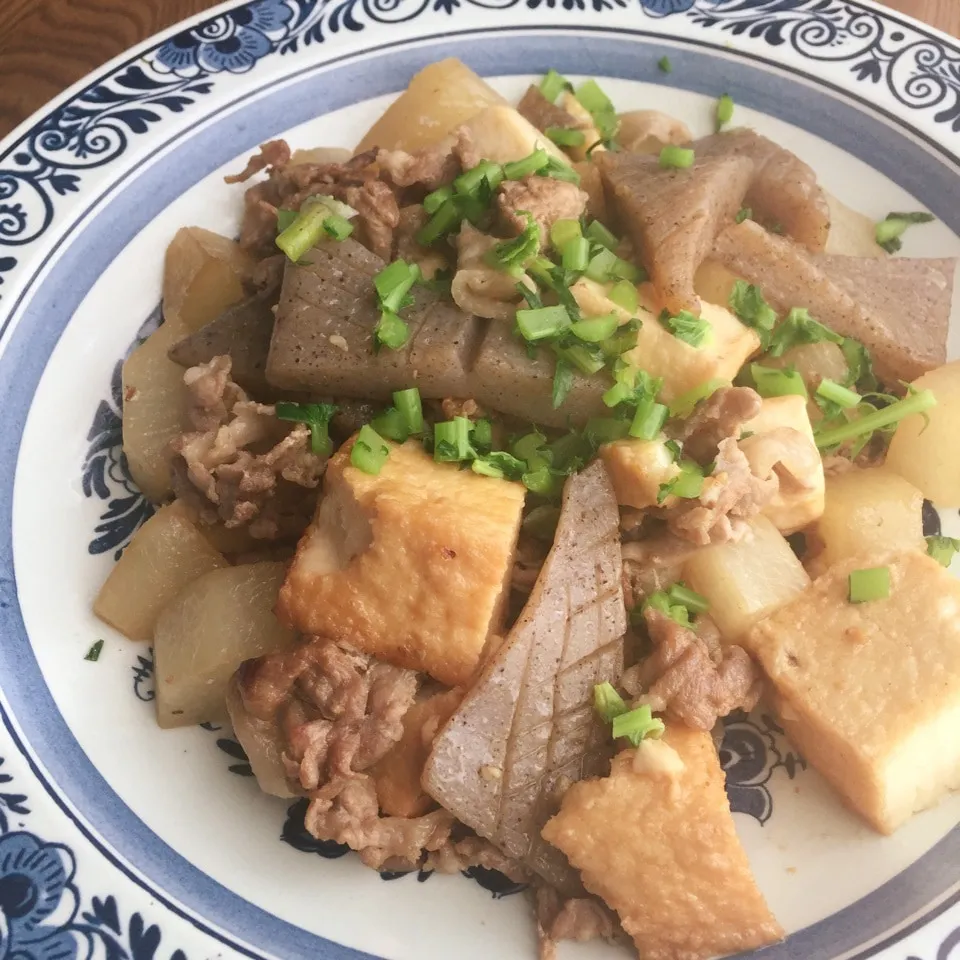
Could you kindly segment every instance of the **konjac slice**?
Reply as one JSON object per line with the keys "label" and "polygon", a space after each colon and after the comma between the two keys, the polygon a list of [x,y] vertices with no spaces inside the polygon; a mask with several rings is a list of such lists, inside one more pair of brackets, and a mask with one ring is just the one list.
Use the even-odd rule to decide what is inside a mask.
{"label": "konjac slice", "polygon": [[622,590],[618,510],[612,486],[600,461],[567,480],[556,538],[527,603],[513,629],[435,741],[423,778],[424,787],[441,805],[512,858],[520,860],[558,889],[576,892],[580,883],[562,855],[539,836],[543,825],[556,810],[554,792],[560,784],[600,773],[607,763],[607,732],[593,709],[593,688],[600,682],[617,680],[622,669],[626,621]]}

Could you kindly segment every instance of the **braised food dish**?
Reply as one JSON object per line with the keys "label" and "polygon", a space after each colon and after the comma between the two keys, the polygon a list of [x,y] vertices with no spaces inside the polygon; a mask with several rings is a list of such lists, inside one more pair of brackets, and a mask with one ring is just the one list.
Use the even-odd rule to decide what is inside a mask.
{"label": "braised food dish", "polygon": [[698,960],[757,948],[782,938],[734,830],[714,733],[721,718],[765,700],[795,745],[855,813],[886,835],[960,785],[960,584],[946,570],[960,542],[923,533],[924,502],[960,507],[960,365],[945,362],[955,261],[897,257],[903,233],[933,218],[923,212],[894,212],[877,225],[827,194],[806,162],[736,120],[730,97],[717,101],[714,133],[696,140],[682,122],[650,108],[619,113],[596,80],[574,84],[553,70],[514,106],[457,60],[423,69],[351,152],[327,147],[292,152],[283,140],[267,142],[232,181],[244,211],[238,240],[185,226],[166,249],[162,324],[124,363],[123,441],[131,473],[157,510],[135,535],[95,600],[95,613],[132,640],[154,643],[160,726],[229,720],[264,792],[307,799],[306,830],[347,846],[376,871],[494,869],[530,886],[544,959],[563,938],[632,942],[642,960]]}

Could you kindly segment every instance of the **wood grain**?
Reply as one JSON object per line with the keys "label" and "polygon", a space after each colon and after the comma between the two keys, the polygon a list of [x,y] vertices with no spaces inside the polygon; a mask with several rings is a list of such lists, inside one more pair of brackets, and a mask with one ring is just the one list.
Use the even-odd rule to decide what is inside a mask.
{"label": "wood grain", "polygon": [[[183,18],[213,6],[212,0],[0,0],[0,138],[62,90],[89,72],[133,45]],[[956,36],[960,36],[960,0],[887,0],[888,6],[930,23]]]}

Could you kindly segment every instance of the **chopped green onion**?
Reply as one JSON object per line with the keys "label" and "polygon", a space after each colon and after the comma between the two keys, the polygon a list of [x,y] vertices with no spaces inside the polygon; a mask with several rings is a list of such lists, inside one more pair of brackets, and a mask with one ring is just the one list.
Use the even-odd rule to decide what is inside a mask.
{"label": "chopped green onion", "polygon": [[278,402],[275,406],[275,415],[279,420],[304,423],[309,426],[311,433],[311,451],[319,456],[329,456],[332,451],[332,443],[329,436],[329,424],[337,409],[334,404],[314,403],[301,404],[290,402]]}
{"label": "chopped green onion", "polygon": [[610,723],[617,717],[628,712],[627,705],[613,686],[608,681],[594,686],[594,706],[597,713],[605,722]]}
{"label": "chopped green onion", "polygon": [[584,235],[592,241],[612,251],[616,249],[619,243],[615,235],[598,220],[592,220],[586,228]]}
{"label": "chopped green onion", "polygon": [[613,359],[619,358],[625,353],[635,348],[638,342],[638,332],[640,325],[639,320],[632,320],[620,326],[616,334],[607,340],[603,341],[600,345],[601,350],[606,357]]}
{"label": "chopped green onion", "polygon": [[337,241],[343,241],[353,233],[354,227],[347,219],[337,214],[331,214],[324,222],[323,227],[324,231],[333,239]]}
{"label": "chopped green onion", "polygon": [[669,595],[663,591],[658,591],[646,597],[641,609],[641,613],[648,608],[656,610],[685,627],[690,627],[691,623],[688,609],[682,604],[672,604]]}
{"label": "chopped green onion", "polygon": [[661,168],[685,169],[692,167],[695,161],[695,153],[694,149],[681,147],[673,145],[667,145],[662,148],[659,157],[659,164]]}
{"label": "chopped green onion", "polygon": [[605,248],[597,252],[591,259],[586,269],[585,273],[588,278],[600,283],[604,283],[613,280],[622,279],[637,283],[642,282],[645,277],[644,272],[637,266],[616,256],[611,250]]}
{"label": "chopped green onion", "polygon": [[681,604],[690,612],[700,614],[706,613],[710,607],[708,599],[681,583],[676,583],[669,588],[668,596],[672,603]]}
{"label": "chopped green onion", "polygon": [[420,245],[429,246],[451,231],[461,223],[463,216],[461,206],[456,199],[452,198],[443,201],[433,214],[430,219],[417,233],[415,238]]}
{"label": "chopped green onion", "polygon": [[716,107],[716,130],[718,132],[727,124],[732,120],[734,109],[734,101],[729,95],[725,93],[718,99]]}
{"label": "chopped green onion", "polygon": [[752,219],[753,210],[747,206],[739,210],[735,217],[735,223],[740,224],[748,219]]}
{"label": "chopped green onion", "polygon": [[756,363],[751,363],[749,369],[757,391],[764,398],[794,395],[808,397],[805,381],[796,369],[782,369],[766,367]]}
{"label": "chopped green onion", "polygon": [[554,344],[553,348],[561,360],[571,365],[584,374],[590,376],[600,371],[605,366],[605,359],[596,349],[592,349],[585,343],[571,343],[569,344]]}
{"label": "chopped green onion", "polygon": [[686,418],[692,413],[699,402],[706,399],[719,389],[731,386],[730,381],[720,378],[712,378],[684,393],[675,398],[669,405],[669,412],[671,417]]}
{"label": "chopped green onion", "polygon": [[872,357],[866,347],[859,341],[850,337],[846,337],[840,347],[848,366],[848,374],[844,381],[845,386],[855,387],[868,392],[877,389],[878,383],[873,371]]}
{"label": "chopped green onion", "polygon": [[478,450],[485,452],[489,451],[492,445],[493,438],[492,425],[491,420],[484,418],[472,421],[471,434],[472,445]]}
{"label": "chopped green onion", "polygon": [[824,378],[817,387],[816,395],[821,398],[837,405],[842,409],[848,409],[856,407],[861,401],[861,396],[854,391],[828,378]]}
{"label": "chopped green onion", "polygon": [[381,436],[398,443],[403,443],[408,439],[410,432],[402,414],[396,407],[390,407],[383,411],[371,421],[371,426]]}
{"label": "chopped green onion", "polygon": [[570,239],[562,248],[561,255],[561,264],[564,270],[579,273],[585,272],[589,261],[590,241],[584,237]]}
{"label": "chopped green onion", "polygon": [[563,147],[578,147],[583,145],[585,141],[585,136],[582,130],[577,129],[551,126],[546,128],[545,133],[550,140],[557,145]]}
{"label": "chopped green onion", "polygon": [[877,567],[852,571],[849,576],[849,602],[854,603],[860,603],[889,598],[890,593],[890,571],[888,567]]}
{"label": "chopped green onion", "polygon": [[955,554],[960,550],[960,540],[953,538],[939,535],[926,537],[927,553],[944,567],[949,567]]}
{"label": "chopped green onion", "polygon": [[502,165],[489,160],[481,160],[479,164],[461,174],[454,180],[453,187],[455,193],[467,197],[478,197],[481,188],[485,186],[491,194],[500,184],[504,178],[504,171]]}
{"label": "chopped green onion", "polygon": [[612,734],[615,739],[624,738],[628,739],[634,746],[638,746],[647,737],[658,739],[662,736],[665,730],[665,726],[662,720],[653,717],[651,707],[646,704],[615,717],[612,723]]}
{"label": "chopped green onion", "polygon": [[99,660],[104,644],[104,639],[99,639],[90,647],[84,658],[85,661],[96,662]]}
{"label": "chopped green onion", "polygon": [[551,155],[548,160],[546,166],[539,171],[539,175],[579,185],[581,181],[580,174],[567,163]]}
{"label": "chopped green onion", "polygon": [[521,480],[525,487],[534,493],[547,498],[556,496],[562,489],[562,478],[553,473],[548,467],[542,466],[534,470],[523,474]]}
{"label": "chopped green onion", "polygon": [[657,503],[662,504],[670,494],[683,499],[695,499],[701,495],[704,479],[703,473],[699,465],[691,461],[682,461],[680,472],[675,478],[659,486],[657,497]]}
{"label": "chopped green onion", "polygon": [[782,323],[774,331],[769,341],[768,353],[774,357],[782,356],[787,350],[797,345],[812,344],[826,341],[842,345],[844,338],[823,324],[811,317],[806,308],[793,308]]}
{"label": "chopped green onion", "polygon": [[633,387],[626,383],[617,382],[603,394],[602,399],[606,406],[612,408],[632,398],[634,394]]}
{"label": "chopped green onion", "polygon": [[570,329],[575,336],[588,343],[598,343],[607,339],[615,333],[618,327],[618,317],[612,313],[607,315],[587,318],[573,323]]}
{"label": "chopped green onion", "polygon": [[654,397],[645,397],[638,403],[635,415],[629,429],[630,436],[645,441],[652,441],[659,435],[667,418],[668,410],[666,405],[655,402]]}
{"label": "chopped green onion", "polygon": [[672,71],[672,64],[668,56],[663,56],[658,62],[658,67],[660,71],[666,74],[670,74]]}
{"label": "chopped green onion", "polygon": [[359,432],[352,448],[350,458],[351,465],[364,472],[373,475],[378,475],[389,456],[389,448],[380,435],[369,425],[364,425]]}
{"label": "chopped green onion", "polygon": [[394,312],[390,310],[383,310],[379,320],[374,329],[375,344],[396,350],[405,345],[409,338],[409,329],[406,323]]}
{"label": "chopped green onion", "polygon": [[590,114],[604,143],[611,141],[616,134],[619,124],[615,108],[611,100],[596,82],[591,79],[580,85],[576,90],[576,98],[580,103]]}
{"label": "chopped green onion", "polygon": [[671,315],[668,310],[663,310],[659,316],[660,323],[679,340],[697,348],[712,340],[713,332],[711,324],[706,320],[684,310],[675,315]]}
{"label": "chopped green onion", "polygon": [[546,447],[547,441],[545,436],[536,431],[525,435],[517,440],[513,444],[513,452],[516,457],[528,463],[536,456],[542,455],[542,451]]}
{"label": "chopped green onion", "polygon": [[573,385],[574,377],[572,366],[561,357],[557,358],[552,388],[552,404],[555,410],[563,404]]}
{"label": "chopped green onion", "polygon": [[584,428],[584,435],[595,448],[604,444],[623,439],[628,436],[629,421],[610,418],[591,418]]}
{"label": "chopped green onion", "polygon": [[526,225],[520,235],[511,239],[499,243],[488,252],[485,257],[487,263],[501,270],[525,266],[530,260],[538,255],[540,247],[540,228],[529,212],[523,211],[516,212],[526,218]]}
{"label": "chopped green onion", "polygon": [[875,237],[876,243],[889,253],[897,253],[902,247],[901,237],[908,227],[912,225],[933,222],[936,218],[931,214],[924,212],[902,213],[890,212],[885,219],[875,226]]}
{"label": "chopped green onion", "polygon": [[637,312],[639,305],[639,297],[635,284],[627,280],[620,280],[611,288],[607,295],[610,300],[618,306],[632,315]]}
{"label": "chopped green onion", "polygon": [[553,441],[550,445],[550,454],[553,468],[564,474],[575,472],[583,467],[592,456],[593,452],[590,448],[589,442],[579,433],[573,431]]}
{"label": "chopped green onion", "polygon": [[529,309],[521,309],[516,311],[516,321],[518,329],[525,340],[532,342],[556,337],[567,330],[571,324],[570,316],[566,308],[560,305]]}
{"label": "chopped green onion", "polygon": [[472,461],[471,466],[471,470],[476,473],[485,476],[493,478],[503,479],[505,475],[504,471],[494,463],[485,459],[479,458]]}
{"label": "chopped green onion", "polygon": [[426,213],[433,215],[440,207],[454,196],[454,190],[450,185],[441,187],[430,193],[424,198],[423,205]]}
{"label": "chopped green onion", "polygon": [[455,417],[454,420],[436,423],[434,429],[434,459],[438,462],[458,462],[466,460],[471,457],[472,450],[470,442],[471,422],[467,417]]}
{"label": "chopped green onion", "polygon": [[383,310],[398,312],[404,305],[404,300],[416,281],[420,278],[420,270],[418,264],[407,264],[404,260],[398,259],[389,264],[374,277],[374,284]]}
{"label": "chopped green onion", "polygon": [[291,226],[296,219],[298,215],[297,211],[283,208],[277,209],[277,232],[281,233]]}
{"label": "chopped green onion", "polygon": [[394,392],[393,397],[394,404],[402,416],[407,429],[410,434],[420,434],[423,430],[424,424],[421,397],[417,388],[413,387]]}
{"label": "chopped green onion", "polygon": [[356,210],[330,197],[309,197],[295,218],[276,238],[275,243],[287,256],[290,260],[296,263],[302,259],[308,250],[317,244],[323,238],[325,221],[333,215],[343,218],[356,215]]}
{"label": "chopped green onion", "polygon": [[523,159],[506,163],[503,167],[504,178],[508,180],[519,180],[539,172],[548,166],[550,156],[544,148],[538,148]]}
{"label": "chopped green onion", "polygon": [[541,541],[553,542],[558,524],[560,512],[559,507],[543,504],[532,509],[523,520],[522,525],[524,532]]}
{"label": "chopped green onion", "polygon": [[937,404],[936,398],[932,391],[928,389],[913,393],[899,401],[836,427],[817,432],[816,437],[817,446],[821,449],[829,448],[866,434],[894,425],[908,416],[923,413]]}
{"label": "chopped green onion", "polygon": [[767,304],[758,287],[738,279],[734,284],[728,299],[728,305],[743,324],[755,330],[760,338],[762,347],[766,348],[777,320],[776,312]]}
{"label": "chopped green onion", "polygon": [[552,103],[556,101],[557,97],[565,90],[573,91],[573,86],[569,81],[555,70],[551,68],[541,81],[539,88],[544,97]]}
{"label": "chopped green onion", "polygon": [[550,227],[550,241],[554,248],[562,251],[569,242],[581,238],[582,234],[582,230],[580,222],[574,219],[559,219]]}

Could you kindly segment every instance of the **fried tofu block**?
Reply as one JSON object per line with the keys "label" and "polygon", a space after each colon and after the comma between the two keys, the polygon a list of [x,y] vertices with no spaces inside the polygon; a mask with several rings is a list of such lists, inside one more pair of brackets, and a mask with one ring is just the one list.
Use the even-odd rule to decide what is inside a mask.
{"label": "fried tofu block", "polygon": [[[931,558],[916,550],[836,564],[797,598],[754,626],[740,641],[761,663],[773,687],[775,707],[788,736],[805,757],[836,787],[847,803],[881,833],[891,833],[914,813],[938,802],[947,791],[960,788],[960,619],[960,583]],[[888,566],[890,574],[890,597],[857,604],[848,602],[849,572],[864,567]]]}
{"label": "fried tofu block", "polygon": [[458,707],[463,697],[463,690],[453,689],[435,694],[413,705],[403,717],[403,735],[393,748],[369,770],[375,781],[380,810],[386,816],[413,818],[426,813],[436,805],[421,787],[421,776],[434,739],[440,729]]}
{"label": "fried tofu block", "polygon": [[313,523],[303,537],[280,594],[277,613],[283,621],[302,632],[341,639],[390,663],[426,672],[449,687],[466,683],[474,672],[488,638],[500,629],[525,495],[522,485],[461,470],[456,465],[436,463],[415,440],[402,445],[390,444],[390,456],[377,476],[368,474],[349,464],[353,440],[343,445],[327,466],[323,491]]}
{"label": "fried tofu block", "polygon": [[615,489],[618,504],[634,507],[640,509],[656,506],[659,488],[679,474],[679,467],[662,440],[647,441],[631,438],[625,438],[601,446],[599,452]]}
{"label": "fried tofu block", "polygon": [[774,475],[779,479],[778,491],[762,511],[774,524],[781,533],[788,534],[798,531],[817,520],[824,511],[825,481],[822,459],[816,444],[804,397],[792,395],[764,399],[759,415],[743,425],[743,433],[751,434],[738,442],[756,476],[764,478]]}
{"label": "fried tofu block", "polygon": [[663,741],[675,754],[664,749],[664,743],[643,743],[638,751],[627,750],[615,757],[609,777],[576,783],[565,792],[559,813],[544,826],[543,837],[560,849],[581,872],[585,887],[615,909],[643,960],[701,960],[758,948],[784,936],[754,881],[748,861],[735,831],[718,756],[709,734],[677,725],[670,726]]}

